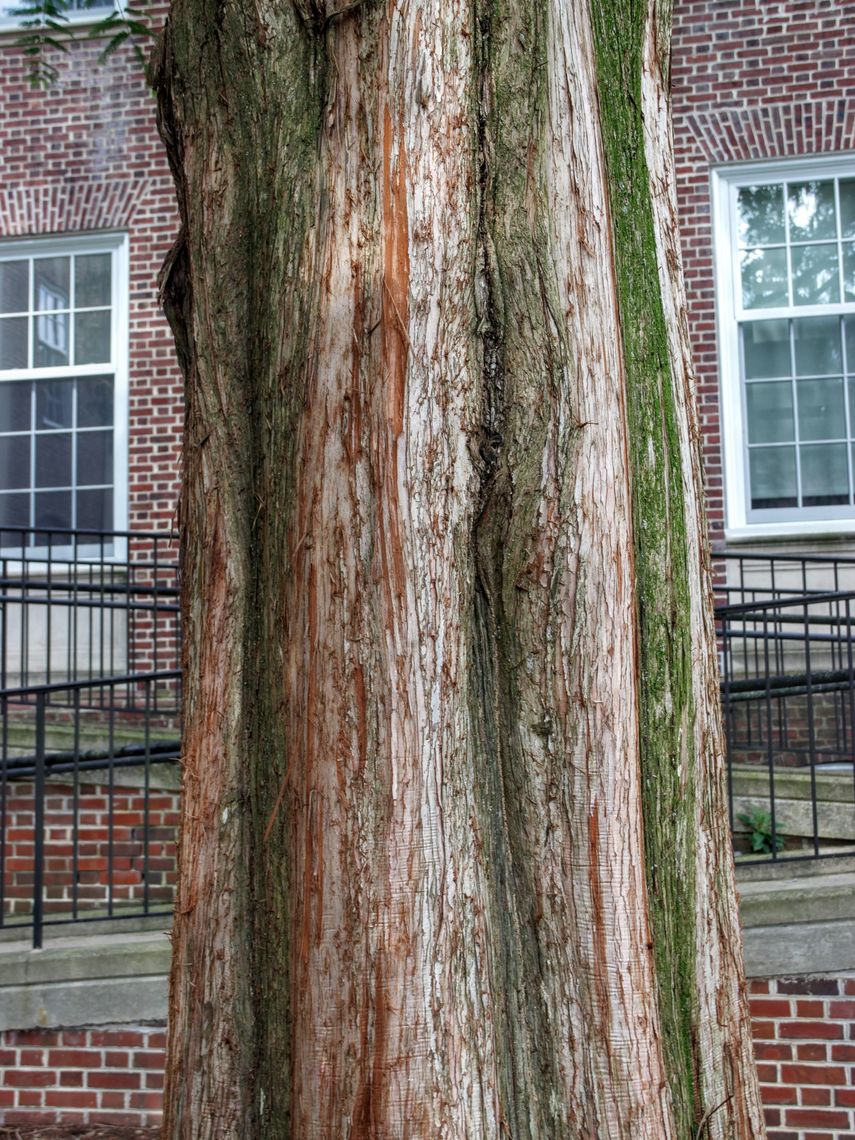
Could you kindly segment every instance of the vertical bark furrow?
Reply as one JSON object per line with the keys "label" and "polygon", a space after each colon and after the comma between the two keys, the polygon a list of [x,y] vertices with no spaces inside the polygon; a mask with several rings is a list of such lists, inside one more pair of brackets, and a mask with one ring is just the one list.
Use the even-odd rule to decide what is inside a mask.
{"label": "vertical bark furrow", "polygon": [[[306,319],[313,296],[306,238],[315,207],[311,173],[320,102],[316,50],[291,8],[262,2],[247,8],[201,0],[176,0],[164,36],[157,82],[162,128],[178,178],[186,264],[194,285],[191,297],[173,297],[173,320],[183,311],[188,422],[182,512],[186,698],[184,713],[184,784],[181,853],[184,870],[174,924],[166,1135],[188,1137],[242,1136],[258,1129],[284,1082],[268,1080],[270,1070],[288,1073],[288,1036],[269,1028],[287,1021],[286,987],[276,981],[288,961],[283,878],[271,876],[261,837],[283,745],[277,679],[281,674],[279,615],[280,558],[272,552],[278,526],[288,530],[293,477],[288,441],[300,395]],[[282,940],[252,937],[262,915],[279,917]],[[274,221],[271,199],[287,208]],[[254,110],[262,102],[270,113],[259,117]],[[270,1019],[258,1019],[261,1003]]]}
{"label": "vertical bark furrow", "polygon": [[474,818],[475,760],[465,693],[472,648],[462,614],[471,609],[472,559],[469,541],[477,485],[467,447],[476,395],[471,268],[475,257],[473,81],[469,6],[436,2],[365,6],[357,19],[331,24],[325,38],[333,76],[320,155],[324,193],[319,232],[322,284],[311,351],[312,374],[300,427],[300,530],[312,537],[295,558],[293,578],[286,584],[286,700],[290,751],[299,758],[283,807],[296,874],[295,915],[299,935],[293,954],[294,1049],[293,1130],[301,1138],[495,1135],[496,1100],[483,911],[483,856]]}

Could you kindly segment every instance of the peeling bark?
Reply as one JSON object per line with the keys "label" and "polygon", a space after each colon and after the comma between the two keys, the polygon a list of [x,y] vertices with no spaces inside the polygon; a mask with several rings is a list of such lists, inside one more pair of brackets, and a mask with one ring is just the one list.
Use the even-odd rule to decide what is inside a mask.
{"label": "peeling bark", "polygon": [[[654,9],[558,0],[256,0],[252,3],[174,0],[156,72],[162,128],[176,174],[184,235],[163,286],[189,386],[183,508],[187,699],[181,884],[175,920],[165,1135],[171,1138],[468,1138],[656,1140],[763,1135],[740,994],[740,949],[722,796],[714,650],[708,602],[694,567],[704,559],[690,371],[678,279],[662,73],[668,35]],[[619,200],[638,204],[647,244],[623,240]],[[616,79],[604,41],[634,35]],[[646,674],[663,644],[667,656],[651,683]],[[652,391],[666,438],[644,402]]]}

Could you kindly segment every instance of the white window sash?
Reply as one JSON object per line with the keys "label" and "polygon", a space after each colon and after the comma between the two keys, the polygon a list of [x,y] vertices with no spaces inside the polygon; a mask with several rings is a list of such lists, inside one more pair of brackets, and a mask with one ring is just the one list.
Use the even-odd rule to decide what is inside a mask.
{"label": "white window sash", "polygon": [[[110,375],[113,379],[114,390],[113,439],[113,509],[112,530],[125,531],[128,526],[128,417],[129,401],[128,384],[129,362],[129,236],[123,233],[106,233],[53,238],[0,241],[0,260],[8,259],[109,253],[111,257],[111,360],[95,364],[88,364],[10,369],[0,371],[0,385],[17,380],[66,379],[81,376]],[[115,545],[111,558],[121,560],[124,556],[125,540],[120,540]],[[32,315],[32,297],[28,296],[28,310]],[[33,315],[32,320],[39,321],[39,315]]]}
{"label": "white window sash", "polygon": [[835,155],[813,159],[779,160],[762,163],[736,164],[711,170],[711,196],[714,249],[715,289],[725,507],[725,538],[731,541],[855,534],[855,506],[800,507],[749,513],[746,386],[742,379],[739,326],[778,319],[795,320],[819,316],[855,315],[855,302],[836,302],[829,304],[743,309],[742,286],[738,254],[737,213],[738,192],[741,187],[804,181],[855,178],[855,157]]}

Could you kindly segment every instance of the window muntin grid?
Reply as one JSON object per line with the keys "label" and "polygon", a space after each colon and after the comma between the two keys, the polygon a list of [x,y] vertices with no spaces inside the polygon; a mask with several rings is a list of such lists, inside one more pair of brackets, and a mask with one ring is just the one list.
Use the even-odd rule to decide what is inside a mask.
{"label": "window muntin grid", "polygon": [[[729,498],[735,485],[740,487],[745,506],[728,514],[744,517],[746,525],[855,519],[855,462],[853,454],[855,423],[855,344],[848,315],[855,314],[855,173],[850,162],[838,163],[836,171],[823,161],[814,164],[802,163],[775,176],[766,167],[755,177],[726,175],[731,286],[723,295],[732,297],[735,341],[725,327],[720,330],[724,365],[729,342],[738,383],[741,472],[734,480],[733,449],[728,453],[728,435],[734,428],[727,400],[724,405]],[[809,350],[820,356],[811,363]]]}
{"label": "window muntin grid", "polygon": [[[11,243],[0,251],[0,526],[112,529],[123,527],[126,466],[122,458],[127,437],[124,355],[127,331],[126,291],[120,287],[125,273],[125,238],[103,237],[89,242],[78,237],[54,242]],[[68,543],[66,536],[31,535],[31,548]],[[21,547],[21,536],[7,533],[2,539],[5,547]]]}
{"label": "window muntin grid", "polygon": [[0,372],[23,368],[54,368],[72,365],[110,364],[113,356],[111,340],[112,288],[112,258],[109,252],[85,253],[56,256],[0,259]]}
{"label": "window muntin grid", "polygon": [[855,502],[855,316],[835,315],[744,323],[740,329],[742,374],[744,384],[749,503],[752,512],[804,509],[853,508]]}
{"label": "window muntin grid", "polygon": [[827,177],[814,179],[797,179],[738,186],[736,195],[737,229],[738,302],[742,312],[855,302],[855,178]]}

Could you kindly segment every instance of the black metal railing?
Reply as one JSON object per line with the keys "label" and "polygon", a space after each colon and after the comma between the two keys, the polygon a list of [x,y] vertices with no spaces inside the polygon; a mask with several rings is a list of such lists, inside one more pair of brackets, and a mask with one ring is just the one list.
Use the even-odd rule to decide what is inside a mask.
{"label": "black metal railing", "polygon": [[61,680],[74,680],[175,669],[179,664],[178,579],[178,545],[176,535],[163,533],[50,530],[0,527],[0,688],[47,684]]}
{"label": "black metal railing", "polygon": [[[175,890],[180,702],[177,543],[172,534],[0,530],[0,936],[30,935],[39,947],[46,927],[169,914]],[[824,858],[855,850],[855,653],[855,559],[727,553],[714,558],[717,615],[732,824],[739,857],[752,862]]]}
{"label": "black metal railing", "polygon": [[731,821],[738,855],[747,862],[827,858],[855,852],[855,655],[852,642],[855,617],[855,558],[727,553],[714,559],[723,712],[727,747]]}
{"label": "black metal railing", "polygon": [[45,927],[170,913],[175,884],[180,704],[179,631],[176,539],[163,534],[14,530],[0,529],[0,934],[16,937],[30,930],[34,946],[41,946]]}

